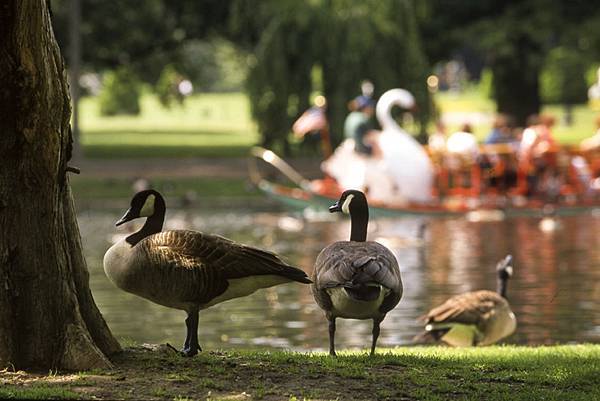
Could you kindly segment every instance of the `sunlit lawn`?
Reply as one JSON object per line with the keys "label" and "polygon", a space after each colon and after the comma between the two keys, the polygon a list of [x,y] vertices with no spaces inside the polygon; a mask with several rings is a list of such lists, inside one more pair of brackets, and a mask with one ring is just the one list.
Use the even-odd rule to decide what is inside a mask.
{"label": "sunlit lawn", "polygon": [[[95,158],[168,157],[245,157],[250,147],[259,142],[259,135],[250,115],[249,101],[243,93],[222,93],[218,94],[197,94],[187,99],[183,105],[176,105],[169,109],[162,107],[154,95],[145,94],[141,100],[142,113],[138,116],[124,116],[106,117],[100,116],[97,98],[84,98],[81,103],[81,118],[82,141],[85,156]],[[435,100],[441,112],[448,121],[448,132],[456,131],[462,123],[469,122],[473,125],[475,133],[482,141],[490,130],[495,104],[473,87],[459,94],[446,92],[436,94]],[[574,125],[570,127],[563,123],[563,109],[559,106],[546,106],[543,111],[556,115],[558,123],[554,130],[555,135],[562,143],[579,143],[582,139],[592,135],[595,130],[593,121],[597,113],[593,111],[585,104],[574,108]]]}
{"label": "sunlit lawn", "polygon": [[198,94],[187,99],[183,105],[176,105],[169,109],[162,107],[155,96],[146,94],[142,97],[141,104],[142,113],[138,116],[124,116],[106,117],[100,116],[97,98],[84,98],[81,103],[81,126],[84,154],[88,157],[115,158],[130,157],[230,157],[247,156],[249,147],[257,143],[258,137],[255,125],[251,120],[247,98],[241,93],[229,94]]}
{"label": "sunlit lawn", "polygon": [[[476,136],[481,140],[485,139],[491,128],[491,120],[495,113],[495,103],[475,88],[471,88],[461,93],[442,92],[435,95],[435,100],[442,114],[446,113],[445,117],[452,122],[448,124],[448,132],[451,133],[459,129],[461,124],[468,122],[472,124]],[[594,111],[587,105],[576,106],[573,111],[575,121],[571,127],[564,124],[564,112],[563,107],[556,105],[548,105],[543,107],[542,112],[554,115],[557,120],[557,124],[552,131],[560,143],[576,144],[585,138],[594,134],[596,129],[594,120],[600,112]]]}

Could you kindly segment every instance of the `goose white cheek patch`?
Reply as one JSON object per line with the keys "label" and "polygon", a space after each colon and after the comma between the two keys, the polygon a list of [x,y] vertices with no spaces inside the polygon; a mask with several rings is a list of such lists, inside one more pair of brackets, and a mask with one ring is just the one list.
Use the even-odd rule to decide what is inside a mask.
{"label": "goose white cheek patch", "polygon": [[354,196],[354,195],[351,194],[347,196],[342,205],[342,212],[346,214],[348,214],[350,213],[349,206],[350,208],[350,204]]}
{"label": "goose white cheek patch", "polygon": [[149,195],[146,200],[141,210],[140,211],[140,217],[148,217],[152,215],[153,215],[154,211],[155,195]]}

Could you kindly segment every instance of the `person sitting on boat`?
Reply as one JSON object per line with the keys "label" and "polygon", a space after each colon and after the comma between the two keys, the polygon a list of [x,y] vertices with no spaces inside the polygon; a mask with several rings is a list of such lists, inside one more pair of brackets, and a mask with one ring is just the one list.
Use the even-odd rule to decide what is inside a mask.
{"label": "person sitting on boat", "polygon": [[556,154],[558,147],[551,130],[555,123],[555,118],[550,115],[547,114],[539,116],[533,115],[528,118],[528,127],[524,130],[520,144],[519,152],[520,168],[524,171],[527,176],[527,196],[533,196],[539,195],[543,190],[545,179],[547,177],[554,177],[556,168]]}
{"label": "person sitting on boat", "polygon": [[437,120],[435,125],[436,129],[434,133],[429,136],[428,141],[428,147],[430,154],[434,154],[441,153],[445,152],[447,135],[446,128],[445,124],[441,120]]}
{"label": "person sitting on boat", "polygon": [[371,98],[361,95],[354,100],[355,106],[355,110],[349,113],[344,122],[344,134],[347,139],[354,139],[354,151],[360,155],[369,156],[374,156],[378,157],[381,153],[374,138],[378,132],[372,125],[372,119],[375,109],[375,104]]}
{"label": "person sitting on boat", "polygon": [[479,152],[479,147],[476,138],[472,132],[472,126],[468,123],[464,123],[460,130],[450,135],[446,143],[446,149],[447,153],[445,161],[445,164],[454,180],[453,187],[472,187],[473,184],[472,179],[472,168],[475,164],[477,160]]}
{"label": "person sitting on boat", "polygon": [[351,112],[356,111],[357,107],[357,99],[361,97],[365,98],[375,103],[373,96],[374,91],[374,87],[373,83],[369,80],[363,80],[361,83],[361,95],[358,97],[348,102],[348,110]]}
{"label": "person sitting on boat", "polygon": [[306,146],[317,149],[320,145],[324,157],[328,157],[331,153],[331,144],[329,138],[329,126],[326,115],[327,102],[324,96],[318,95],[314,101],[314,105],[304,112],[293,124],[292,129],[294,136],[302,139],[301,146]]}
{"label": "person sitting on boat", "polygon": [[510,116],[503,114],[498,114],[495,118],[492,125],[492,129],[484,141],[484,145],[492,145],[485,147],[485,152],[480,156],[479,163],[486,183],[493,187],[505,190],[516,184],[517,170],[516,160],[513,153],[518,149],[519,141],[515,136],[515,131]]}

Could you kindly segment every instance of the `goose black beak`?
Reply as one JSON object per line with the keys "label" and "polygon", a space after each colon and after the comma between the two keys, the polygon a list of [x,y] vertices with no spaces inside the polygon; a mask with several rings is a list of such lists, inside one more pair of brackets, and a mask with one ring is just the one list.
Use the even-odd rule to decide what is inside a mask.
{"label": "goose black beak", "polygon": [[329,210],[330,213],[339,212],[341,212],[342,211],[339,202],[336,202],[336,203],[330,206],[328,210]]}
{"label": "goose black beak", "polygon": [[131,210],[132,209],[129,209],[122,218],[115,223],[115,226],[118,226],[123,224],[136,218],[133,214]]}

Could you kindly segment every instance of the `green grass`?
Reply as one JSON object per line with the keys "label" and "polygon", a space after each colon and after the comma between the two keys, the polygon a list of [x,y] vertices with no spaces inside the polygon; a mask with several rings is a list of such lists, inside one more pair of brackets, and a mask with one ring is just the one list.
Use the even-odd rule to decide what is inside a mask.
{"label": "green grass", "polygon": [[[250,147],[259,142],[259,135],[250,115],[249,102],[243,93],[222,93],[218,94],[197,94],[187,99],[183,105],[167,109],[162,107],[154,95],[144,94],[141,100],[142,113],[138,116],[122,116],[106,117],[100,116],[97,98],[83,98],[80,105],[81,137],[85,156],[92,158],[197,157],[246,157]],[[435,99],[442,113],[455,113],[456,121],[448,126],[449,132],[456,131],[462,122],[473,121],[467,113],[482,113],[487,116],[493,116],[495,109],[495,104],[474,87],[459,94],[446,92],[436,94]],[[563,109],[559,106],[546,106],[543,111],[556,115],[558,124],[554,129],[555,137],[562,143],[578,143],[595,132],[594,120],[596,113],[585,104],[574,108],[575,123],[570,128],[562,123]],[[491,129],[490,121],[474,124],[475,135],[482,141]]]}
{"label": "green grass", "polygon": [[56,386],[49,386],[45,384],[36,384],[28,387],[22,386],[17,386],[9,385],[0,387],[0,399],[23,399],[38,400],[71,399],[79,399],[80,397],[78,394],[67,388]]}
{"label": "green grass", "polygon": [[167,109],[162,107],[154,95],[146,94],[141,99],[142,113],[138,116],[121,116],[105,117],[100,115],[98,98],[83,98],[80,105],[81,139],[85,156],[94,158],[193,157],[232,157],[247,156],[249,147],[258,142],[258,135],[255,125],[251,120],[247,98],[240,93],[206,94],[195,95],[187,99],[183,105]]}
{"label": "green grass", "polygon": [[[442,92],[435,94],[435,100],[442,114],[443,113],[454,113],[458,121],[448,125],[448,132],[451,133],[459,129],[462,122],[471,122],[474,130],[474,134],[481,140],[485,139],[491,129],[491,122],[474,123],[473,119],[466,115],[462,120],[460,117],[463,113],[480,113],[493,116],[495,112],[495,103],[484,95],[473,86],[461,93]],[[553,130],[555,138],[560,142],[566,144],[578,144],[583,139],[593,135],[596,131],[596,127],[594,121],[598,113],[594,111],[587,105],[579,105],[573,108],[574,120],[574,124],[570,126],[565,125],[563,120],[564,112],[562,106],[552,105],[545,105],[542,110],[543,113],[548,113],[556,117],[557,123]]]}
{"label": "green grass", "polygon": [[[184,358],[164,348],[152,351],[142,346],[133,347],[114,357],[115,370],[96,370],[90,375],[51,375],[28,380],[28,385],[43,388],[50,382],[62,381],[65,393],[55,392],[72,398],[70,391],[81,391],[80,398],[89,398],[97,394],[106,399],[200,399],[204,400],[251,399],[279,400],[283,399],[356,400],[558,400],[600,400],[600,387],[596,384],[600,373],[600,345],[541,346],[543,347],[501,346],[461,349],[441,347],[407,347],[379,350],[373,358],[361,351],[342,351],[336,359],[322,353],[304,353],[277,351],[205,351],[193,358]],[[25,391],[22,386],[16,386],[0,372],[0,378],[8,383],[8,392]]]}

